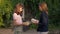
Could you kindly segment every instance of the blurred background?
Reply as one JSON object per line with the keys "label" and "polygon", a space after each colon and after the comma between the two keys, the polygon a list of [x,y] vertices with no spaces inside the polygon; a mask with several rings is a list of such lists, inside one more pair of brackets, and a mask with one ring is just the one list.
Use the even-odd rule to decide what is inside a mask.
{"label": "blurred background", "polygon": [[[24,6],[24,10],[25,14],[24,12],[25,17],[24,15],[25,18],[24,18],[27,22],[29,19],[29,22],[31,18],[34,18],[39,19],[40,12],[38,6],[39,3],[46,2],[48,6],[49,10],[49,16],[48,14],[49,20],[49,31],[53,31],[53,32],[57,31],[60,32],[60,0],[0,0],[0,28],[11,28],[11,24],[13,19],[12,18],[13,11],[14,7],[17,3],[22,3]],[[36,25],[32,24],[28,27],[31,29],[36,29],[38,27]]]}

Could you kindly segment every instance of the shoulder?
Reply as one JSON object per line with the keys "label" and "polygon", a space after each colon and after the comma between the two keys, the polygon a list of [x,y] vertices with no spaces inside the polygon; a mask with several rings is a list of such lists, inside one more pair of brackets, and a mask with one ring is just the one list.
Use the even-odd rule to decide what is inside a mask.
{"label": "shoulder", "polygon": [[13,15],[18,15],[15,13],[13,13]]}
{"label": "shoulder", "polygon": [[17,14],[15,13],[13,13],[13,17],[17,17]]}

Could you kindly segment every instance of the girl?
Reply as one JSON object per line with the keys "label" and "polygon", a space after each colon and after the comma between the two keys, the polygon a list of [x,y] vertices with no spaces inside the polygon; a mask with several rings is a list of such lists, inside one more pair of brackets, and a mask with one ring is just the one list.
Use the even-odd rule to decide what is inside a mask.
{"label": "girl", "polygon": [[23,5],[18,3],[15,8],[13,15],[13,20],[14,30],[14,34],[22,34],[22,27],[23,25],[26,26],[26,23],[23,23],[22,20],[22,16],[21,16],[23,9]]}
{"label": "girl", "polygon": [[48,34],[48,8],[46,3],[44,2],[40,4],[39,5],[39,9],[41,12],[40,19],[38,25],[38,29],[37,27],[38,34]]}

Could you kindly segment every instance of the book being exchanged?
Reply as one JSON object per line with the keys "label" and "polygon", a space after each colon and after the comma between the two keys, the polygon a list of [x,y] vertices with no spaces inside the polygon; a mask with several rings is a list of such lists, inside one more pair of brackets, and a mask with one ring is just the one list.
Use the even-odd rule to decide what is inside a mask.
{"label": "book being exchanged", "polygon": [[33,23],[39,23],[39,20],[32,18],[31,21]]}

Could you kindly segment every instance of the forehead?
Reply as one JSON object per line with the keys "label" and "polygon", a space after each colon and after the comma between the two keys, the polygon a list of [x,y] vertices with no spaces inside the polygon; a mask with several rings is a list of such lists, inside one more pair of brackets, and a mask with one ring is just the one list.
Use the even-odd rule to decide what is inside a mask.
{"label": "forehead", "polygon": [[23,6],[18,6],[21,8],[23,8]]}
{"label": "forehead", "polygon": [[19,4],[17,4],[16,7],[23,7],[23,5]]}
{"label": "forehead", "polygon": [[17,8],[24,8],[21,6],[17,6]]}

